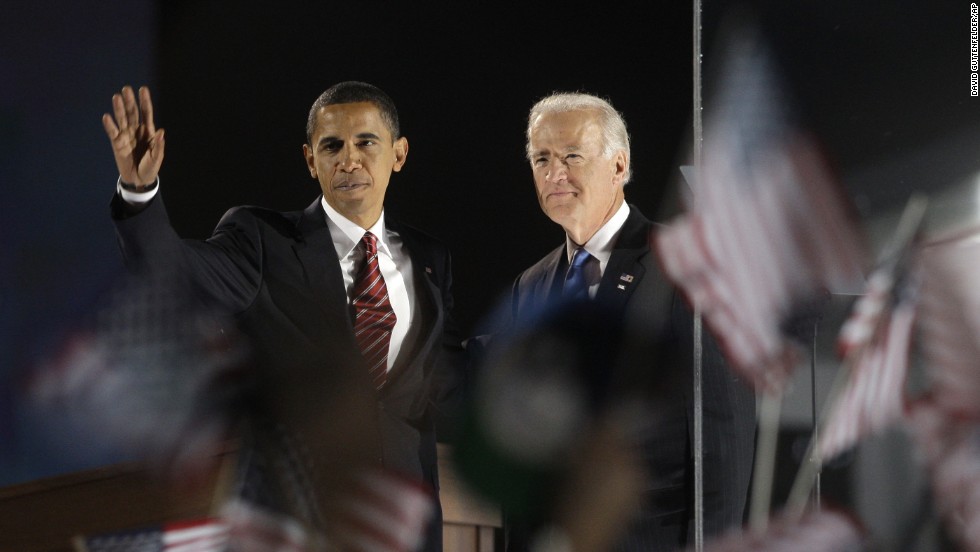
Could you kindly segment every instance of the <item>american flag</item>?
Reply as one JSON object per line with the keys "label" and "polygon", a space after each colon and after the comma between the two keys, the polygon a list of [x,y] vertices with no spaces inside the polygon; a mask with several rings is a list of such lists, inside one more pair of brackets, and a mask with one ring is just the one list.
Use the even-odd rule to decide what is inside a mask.
{"label": "american flag", "polygon": [[386,470],[372,470],[361,475],[352,496],[341,504],[337,527],[329,535],[330,541],[339,546],[341,550],[356,552],[410,552],[418,549],[424,540],[426,527],[435,512],[433,492],[416,480]]}
{"label": "american flag", "polygon": [[791,123],[787,98],[778,85],[772,59],[758,39],[745,33],[731,42],[729,62],[724,65],[716,113],[706,119],[703,164],[688,213],[655,236],[655,243],[666,274],[703,313],[706,323],[719,339],[732,365],[760,389],[781,389],[798,358],[797,346],[787,337],[786,324],[804,307],[813,305],[826,291],[847,288],[861,281],[862,245],[841,195],[824,164],[813,141]]}
{"label": "american flag", "polygon": [[705,543],[703,552],[858,552],[866,549],[867,537],[864,530],[854,517],[845,512],[829,509],[807,513],[803,518],[799,519],[783,516],[774,518],[765,531],[761,532],[741,529],[731,531],[711,541]]}
{"label": "american flag", "polygon": [[75,549],[79,552],[219,552],[227,549],[229,530],[228,526],[221,518],[202,518],[190,520],[179,521],[103,534],[76,538],[73,543]]}
{"label": "american flag", "polygon": [[417,480],[386,469],[369,468],[360,470],[353,478],[352,484],[345,485],[315,523],[323,527],[315,529],[293,516],[269,510],[253,501],[236,498],[226,503],[221,510],[221,518],[229,528],[229,549],[237,551],[257,551],[311,552],[323,550],[351,552],[413,552],[423,542],[429,522],[435,512],[434,492]]}
{"label": "american flag", "polygon": [[247,501],[234,499],[224,504],[220,515],[228,530],[227,550],[237,552],[310,552],[326,550],[323,537],[315,532],[309,530],[292,517],[269,511]]}
{"label": "american flag", "polygon": [[923,247],[922,256],[923,273],[917,324],[920,351],[927,378],[927,391],[912,403],[909,428],[930,476],[936,510],[944,519],[946,528],[965,550],[980,551],[980,288],[975,284],[980,278],[980,233],[974,231],[935,240]]}
{"label": "american flag", "polygon": [[372,469],[361,474],[350,496],[343,500],[336,517],[328,525],[327,534],[312,530],[291,516],[271,511],[249,501],[233,498],[225,503],[217,516],[158,524],[109,533],[77,537],[73,544],[79,552],[319,552],[325,551],[366,552],[411,552],[418,549],[424,540],[426,527],[435,510],[431,490],[414,480],[386,470]]}
{"label": "american flag", "polygon": [[910,410],[908,427],[929,476],[935,510],[943,519],[948,533],[959,542],[963,550],[980,551],[980,424],[975,420],[951,418],[930,395],[913,403]]}
{"label": "american flag", "polygon": [[879,265],[870,277],[865,294],[855,303],[852,313],[841,329],[838,339],[838,351],[844,359],[842,368],[846,383],[840,392],[834,390],[830,399],[833,408],[824,422],[824,430],[820,432],[817,453],[819,458],[829,458],[848,448],[869,433],[885,428],[903,416],[905,388],[913,326],[916,314],[916,277],[913,266],[919,231],[926,205],[924,198],[914,197],[909,203],[890,244],[884,249]]}
{"label": "american flag", "polygon": [[934,243],[924,248],[922,292],[918,326],[920,333],[922,355],[934,401],[951,417],[980,420],[980,285],[980,232],[940,243]]}
{"label": "american flag", "polygon": [[221,552],[225,551],[246,552],[313,552],[325,549],[322,538],[304,527],[293,518],[266,510],[250,502],[234,499],[224,503],[218,516],[169,522],[119,531],[75,538],[73,543],[77,552]]}

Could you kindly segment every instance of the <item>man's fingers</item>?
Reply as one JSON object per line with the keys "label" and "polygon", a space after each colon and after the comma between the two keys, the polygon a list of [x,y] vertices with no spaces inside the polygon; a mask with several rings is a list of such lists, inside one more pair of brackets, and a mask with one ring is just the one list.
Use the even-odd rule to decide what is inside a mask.
{"label": "man's fingers", "polygon": [[139,87],[138,95],[131,86],[127,85],[112,97],[112,114],[104,114],[102,118],[103,126],[112,144],[118,168],[125,181],[137,184],[148,184],[156,178],[163,160],[164,146],[164,134],[162,129],[156,129],[153,119],[153,109],[151,96],[148,87]]}
{"label": "man's fingers", "polygon": [[125,86],[122,91],[122,96],[127,125],[134,128],[138,127],[139,123],[139,111],[135,95],[132,88],[129,86]]}
{"label": "man's fingers", "polygon": [[144,86],[139,89],[140,103],[140,109],[142,113],[142,117],[148,136],[154,136],[156,133],[153,116],[153,108],[149,88]]}
{"label": "man's fingers", "polygon": [[112,116],[105,112],[102,117],[102,123],[107,135],[111,142],[115,143],[115,139],[120,132],[113,119]]}
{"label": "man's fingers", "polygon": [[120,131],[123,131],[128,128],[123,99],[120,93],[112,95],[112,104],[115,124]]}

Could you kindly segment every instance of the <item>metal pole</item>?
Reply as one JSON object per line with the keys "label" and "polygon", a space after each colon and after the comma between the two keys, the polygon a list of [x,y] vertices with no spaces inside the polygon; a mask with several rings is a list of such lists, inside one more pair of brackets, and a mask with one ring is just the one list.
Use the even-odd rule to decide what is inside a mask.
{"label": "metal pole", "polygon": [[[703,424],[702,369],[702,318],[699,306],[695,305],[693,332],[694,336],[693,365],[694,435],[694,517],[695,521],[694,548],[696,552],[702,552],[704,547],[704,537]],[[703,133],[702,118],[702,60],[701,19],[702,11],[701,0],[693,0],[693,118],[693,135],[692,162],[695,168],[695,186],[699,186],[702,164]]]}

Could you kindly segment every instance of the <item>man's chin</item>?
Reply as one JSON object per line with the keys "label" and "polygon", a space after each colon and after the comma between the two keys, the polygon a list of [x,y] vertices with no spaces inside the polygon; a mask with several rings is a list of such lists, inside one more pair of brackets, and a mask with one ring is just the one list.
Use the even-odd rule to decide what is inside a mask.
{"label": "man's chin", "polygon": [[544,208],[545,214],[554,222],[563,226],[572,220],[575,212],[573,205],[563,204],[556,205],[552,204]]}

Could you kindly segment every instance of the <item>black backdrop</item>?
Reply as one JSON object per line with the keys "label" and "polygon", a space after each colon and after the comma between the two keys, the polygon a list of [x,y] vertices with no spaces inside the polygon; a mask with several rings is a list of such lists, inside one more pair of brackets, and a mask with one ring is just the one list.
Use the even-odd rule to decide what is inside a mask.
{"label": "black backdrop", "polygon": [[205,237],[226,207],[246,203],[291,210],[306,207],[318,193],[317,183],[310,178],[301,155],[308,107],[322,90],[341,80],[364,80],[380,86],[395,99],[410,146],[406,169],[394,176],[388,193],[387,212],[445,239],[453,250],[456,282],[457,316],[465,329],[476,329],[485,310],[519,272],[561,241],[562,232],[539,211],[523,150],[526,114],[533,101],[555,90],[582,90],[606,96],[624,113],[632,131],[635,180],[628,197],[652,216],[671,170],[687,122],[691,95],[691,8],[680,2],[661,8],[619,9],[605,15],[596,5],[583,12],[560,6],[504,8],[494,4],[442,3],[340,4],[300,1],[271,11],[212,1],[166,3],[162,8],[158,96],[160,123],[167,128],[166,193],[176,226],[185,234]]}
{"label": "black backdrop", "polygon": [[[157,85],[160,123],[168,129],[168,150],[164,176],[175,223],[186,236],[205,236],[226,208],[243,202],[290,210],[306,206],[318,192],[300,156],[308,107],[321,91],[338,80],[364,80],[381,86],[396,100],[411,147],[408,163],[389,188],[388,212],[446,239],[454,253],[457,288],[457,315],[465,329],[477,331],[482,316],[517,273],[560,242],[562,232],[539,211],[523,152],[525,113],[535,100],[555,90],[581,90],[605,96],[625,115],[633,141],[634,180],[626,197],[652,218],[663,218],[671,209],[661,202],[678,181],[677,168],[689,149],[692,94],[692,6],[687,2],[593,4],[586,6],[537,2],[514,8],[494,3],[358,3],[292,2],[271,7],[214,0],[160,3]],[[752,6],[781,63],[808,126],[822,142],[842,177],[872,163],[894,163],[911,151],[980,122],[980,104],[968,96],[968,3],[903,1],[854,6],[844,1],[746,2],[706,0],[703,15],[706,59],[710,69],[717,27],[734,6]],[[864,215],[903,201],[910,191],[943,183],[917,181],[895,182],[882,191],[862,182],[847,182]]]}

